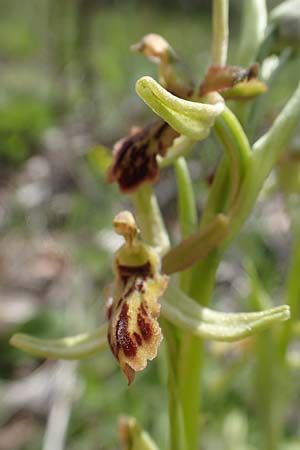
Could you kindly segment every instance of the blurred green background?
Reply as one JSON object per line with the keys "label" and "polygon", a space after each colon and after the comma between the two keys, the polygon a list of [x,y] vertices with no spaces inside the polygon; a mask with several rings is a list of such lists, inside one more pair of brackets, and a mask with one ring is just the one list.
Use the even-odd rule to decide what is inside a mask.
{"label": "blurred green background", "polygon": [[[166,372],[163,346],[157,359],[136,380],[130,389],[109,352],[79,363],[49,362],[33,358],[8,346],[8,338],[18,330],[44,337],[57,337],[94,328],[104,317],[103,287],[111,281],[111,257],[120,242],[112,233],[111,221],[115,213],[129,205],[129,198],[119,195],[117,187],[106,185],[105,173],[110,161],[110,149],[116,140],[128,133],[130,126],[141,124],[154,117],[134,93],[134,83],[142,74],[156,76],[156,68],[143,57],[129,52],[129,46],[149,32],[162,33],[192,69],[196,80],[200,80],[208,64],[211,33],[211,2],[202,0],[151,1],[117,0],[0,0],[0,350],[0,450],[60,450],[55,441],[55,433],[64,437],[66,450],[118,450],[117,417],[122,414],[134,415],[164,449],[166,445],[168,421],[167,417]],[[209,345],[208,362],[204,376],[205,448],[216,450],[243,450],[241,442],[247,441],[250,448],[260,449],[256,415],[252,397],[254,386],[252,373],[253,363],[240,345]],[[276,300],[282,301],[282,287],[288,263],[289,245],[288,221],[279,194],[260,201],[252,218],[227,256],[218,276],[215,304],[217,308],[234,310],[247,309],[247,278],[243,270],[245,257],[254,263],[266,288]],[[192,154],[191,166],[200,212],[206,195],[206,180],[218,161],[218,147],[212,138]],[[299,58],[290,63],[277,82],[277,87],[268,102],[272,105],[261,128],[265,127],[292,91],[299,76]],[[157,186],[160,203],[174,240],[178,234],[175,218],[176,192],[172,172],[166,171]],[[241,1],[231,1],[230,54],[234,56],[241,25]],[[288,431],[294,440],[299,435],[299,407],[293,404],[287,414]],[[231,446],[235,435],[239,436],[236,446]],[[279,2],[269,2],[270,7]]]}

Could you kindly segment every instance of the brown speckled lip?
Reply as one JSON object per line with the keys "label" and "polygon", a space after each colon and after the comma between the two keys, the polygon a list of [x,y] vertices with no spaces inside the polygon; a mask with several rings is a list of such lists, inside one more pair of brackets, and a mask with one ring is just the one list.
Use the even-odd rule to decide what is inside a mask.
{"label": "brown speckled lip", "polygon": [[145,341],[147,341],[152,338],[153,332],[153,331],[150,323],[144,318],[142,314],[138,313],[137,317],[137,321],[139,329],[141,332],[142,336]]}
{"label": "brown speckled lip", "polygon": [[137,345],[132,340],[128,331],[128,306],[125,302],[122,307],[118,321],[116,327],[116,334],[117,352],[121,347],[126,357],[135,357],[137,352]]}

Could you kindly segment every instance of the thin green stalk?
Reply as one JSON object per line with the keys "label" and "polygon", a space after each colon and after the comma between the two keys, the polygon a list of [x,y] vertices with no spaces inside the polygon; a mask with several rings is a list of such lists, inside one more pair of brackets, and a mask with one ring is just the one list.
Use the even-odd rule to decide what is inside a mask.
{"label": "thin green stalk", "polygon": [[231,222],[230,231],[226,241],[227,243],[236,235],[251,211],[254,205],[258,195],[265,181],[279,157],[284,151],[299,120],[300,114],[300,83],[294,94],[283,109],[268,132],[257,141],[253,147],[253,157],[249,161],[247,172],[238,197],[231,212]]}
{"label": "thin green stalk", "polygon": [[214,128],[217,136],[222,144],[229,161],[230,172],[229,176],[231,185],[228,199],[229,207],[233,204],[239,190],[240,184],[245,174],[249,159],[251,158],[251,154],[249,142],[239,122],[234,114],[226,107],[224,111],[216,120]]}
{"label": "thin green stalk", "polygon": [[187,164],[185,158],[181,157],[176,160],[174,166],[175,168],[176,178],[178,189],[178,204],[179,220],[181,227],[181,236],[183,240],[191,234],[195,232],[197,224],[197,212],[195,198],[192,185],[192,182]]}
{"label": "thin green stalk", "polygon": [[169,433],[169,450],[187,450],[186,443],[186,431],[184,423],[182,405],[179,397],[178,376],[177,378],[178,366],[178,357],[177,359],[179,344],[179,334],[174,326],[165,320],[161,320],[162,327],[167,346],[168,379],[169,414],[169,424],[170,428]]}
{"label": "thin green stalk", "polygon": [[256,337],[255,346],[256,363],[255,372],[255,394],[257,401],[257,409],[260,422],[260,426],[262,433],[262,443],[261,447],[265,450],[276,450],[279,448],[282,424],[280,410],[278,402],[279,398],[279,391],[282,381],[278,380],[280,376],[276,362],[278,359],[277,351],[271,331],[267,331]]}
{"label": "thin green stalk", "polygon": [[[189,171],[185,158],[181,157],[176,160],[174,165],[178,189],[178,210],[179,220],[181,227],[181,237],[184,239],[195,232],[197,224],[197,211],[195,198]],[[189,278],[189,270],[184,270],[180,276],[180,284],[182,289],[185,290],[188,288]]]}
{"label": "thin green stalk", "polygon": [[277,66],[270,76],[267,81],[268,87],[268,91],[259,97],[253,102],[248,110],[247,131],[250,141],[251,141],[254,136],[257,129],[258,124],[260,123],[264,113],[265,113],[265,106],[268,102],[268,97],[270,92],[272,92],[272,88],[274,84],[280,75],[282,71],[291,57],[293,51],[289,48],[285,48],[280,56],[279,61]]}
{"label": "thin green stalk", "polygon": [[[178,370],[178,378],[180,382],[180,395],[187,438],[187,450],[193,450],[197,449],[200,435],[201,417],[201,375],[203,364],[204,353],[203,344],[203,340],[195,337],[190,334],[185,334],[182,340],[179,357]],[[210,301],[214,285],[214,278],[209,278],[204,281],[201,287],[202,296],[201,300],[207,305]],[[192,282],[196,283],[191,272],[191,283],[188,294],[192,294],[193,286]]]}
{"label": "thin green stalk", "polygon": [[[199,399],[199,379],[198,375],[202,362],[202,350],[195,337],[188,333],[184,333],[182,337],[178,350],[179,355],[178,366],[176,369],[176,378],[178,401],[179,406],[184,428],[185,443],[184,443],[186,450],[191,450],[193,447],[196,448],[198,435],[197,420],[199,413],[199,400],[191,402],[191,398],[195,397]],[[183,239],[193,232],[194,232],[197,224],[197,215],[196,206],[192,184],[188,168],[184,158],[180,158],[175,165],[175,170],[178,188],[179,212],[179,218],[181,226],[181,233]],[[181,273],[180,282],[181,288],[187,292],[190,280],[190,269]],[[189,380],[188,386],[183,384],[183,380]],[[193,378],[194,370],[196,373],[196,379]],[[170,449],[173,450],[173,445]]]}
{"label": "thin green stalk", "polygon": [[[278,397],[280,370],[278,363],[278,355],[276,341],[274,342],[275,335],[270,329],[256,336],[254,343],[254,354],[255,358],[254,373],[254,385],[258,419],[263,443],[262,447],[266,450],[277,450],[280,436],[280,419]],[[251,283],[251,290],[249,298],[252,307],[263,309],[269,302],[267,295],[261,283],[255,268],[248,264],[248,271]]]}
{"label": "thin green stalk", "polygon": [[264,37],[265,30],[267,25],[267,9],[265,0],[248,0],[243,3],[243,12],[242,25],[239,49],[238,50],[237,63],[241,66],[247,66],[255,61],[255,57],[258,49]]}
{"label": "thin green stalk", "polygon": [[170,245],[169,237],[165,227],[156,196],[152,188],[149,184],[143,184],[132,196],[132,198],[135,209],[138,225],[141,231],[143,239],[145,242],[154,247],[163,255],[169,249]]}
{"label": "thin green stalk", "polygon": [[300,296],[300,279],[299,275],[300,261],[300,230],[298,230],[294,238],[293,246],[292,251],[290,268],[287,282],[286,303],[290,306],[291,312],[291,320],[287,322],[283,328],[283,331],[279,341],[281,355],[285,359],[287,351],[288,345],[293,335],[293,329],[297,320],[299,320],[300,308],[299,302]]}
{"label": "thin green stalk", "polygon": [[228,46],[228,16],[229,4],[228,0],[213,0],[213,33],[212,42],[211,59],[211,63],[213,64],[226,65]]}
{"label": "thin green stalk", "polygon": [[[215,123],[215,131],[222,144],[224,145],[225,155],[222,160],[216,173],[213,184],[210,190],[206,206],[203,212],[201,223],[202,227],[209,223],[216,214],[226,211],[231,207],[236,196],[237,190],[242,182],[251,163],[251,149],[247,138],[239,122],[233,113],[226,107],[222,114],[218,117]],[[230,197],[232,201],[230,204]]]}

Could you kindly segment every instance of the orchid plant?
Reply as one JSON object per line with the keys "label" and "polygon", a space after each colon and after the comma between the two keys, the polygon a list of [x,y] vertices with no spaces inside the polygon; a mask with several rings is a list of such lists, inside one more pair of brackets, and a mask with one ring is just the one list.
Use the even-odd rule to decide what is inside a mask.
{"label": "orchid plant", "polygon": [[[108,172],[108,182],[118,182],[120,191],[131,196],[135,214],[128,211],[120,212],[113,220],[114,230],[124,238],[124,243],[114,256],[112,276],[113,281],[107,290],[107,322],[94,331],[57,340],[41,340],[33,336],[18,334],[11,337],[11,344],[34,355],[49,358],[80,359],[110,348],[129,384],[133,382],[136,372],[146,370],[147,362],[156,357],[162,338],[166,340],[169,377],[169,407],[170,431],[169,448],[173,450],[194,450],[199,447],[200,381],[204,362],[203,342],[207,339],[219,341],[237,341],[290,318],[290,307],[293,315],[274,345],[280,345],[285,359],[296,320],[296,298],[300,290],[299,283],[299,218],[292,220],[296,238],[290,281],[293,292],[286,305],[264,308],[257,299],[255,312],[220,312],[209,308],[215,283],[215,275],[225,250],[239,232],[252,210],[270,172],[277,166],[278,181],[283,184],[288,198],[290,182],[284,175],[288,158],[286,150],[300,116],[300,84],[268,131],[253,143],[248,142],[247,130],[252,130],[263,110],[261,99],[272,86],[272,77],[264,78],[261,68],[274,46],[284,34],[286,20],[298,20],[290,11],[299,8],[299,1],[284,2],[268,19],[265,2],[261,0],[250,0],[244,3],[245,22],[241,39],[240,58],[244,67],[227,65],[228,29],[228,0],[213,0],[213,34],[210,64],[203,80],[197,84],[170,44],[162,37],[156,34],[147,35],[131,49],[141,53],[157,64],[159,69],[159,81],[145,75],[136,82],[136,92],[159,118],[141,128],[134,128],[127,137],[117,142],[113,150],[113,160]],[[211,132],[215,134],[224,152],[211,184],[206,204],[199,220],[189,170],[186,160],[196,143],[207,138]],[[178,218],[181,229],[181,242],[172,247],[152,184],[159,178],[160,171],[169,166],[174,166],[177,183],[178,203]],[[156,450],[157,446],[147,433],[140,428],[134,418],[120,421],[120,438],[125,450]],[[276,450],[277,443],[272,439],[271,430],[267,430],[265,450]],[[281,68],[281,58],[286,58],[286,48],[293,52],[291,40],[281,51],[275,71]],[[299,194],[299,163],[294,168],[298,183],[293,193]],[[255,296],[260,299],[261,288],[256,284]]]}

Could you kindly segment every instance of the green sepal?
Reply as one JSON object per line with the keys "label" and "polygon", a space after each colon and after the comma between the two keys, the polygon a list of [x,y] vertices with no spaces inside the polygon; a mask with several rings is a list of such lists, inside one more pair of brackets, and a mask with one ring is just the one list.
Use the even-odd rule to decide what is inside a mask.
{"label": "green sepal", "polygon": [[162,259],[162,272],[168,274],[175,273],[187,269],[200,260],[208,256],[209,253],[224,241],[228,233],[229,220],[228,217],[223,214],[218,214],[212,221],[211,223],[196,233],[183,240],[176,246],[171,249]]}
{"label": "green sepal", "polygon": [[162,302],[162,315],[173,324],[182,328],[194,335],[201,338],[227,342],[236,341],[252,335],[265,328],[282,321],[290,319],[290,309],[288,305],[284,305],[262,311],[246,313],[226,313],[215,311],[209,308],[203,307],[186,295],[171,283],[165,293]]}
{"label": "green sepal", "polygon": [[47,340],[34,337],[30,335],[19,333],[12,336],[9,342],[13,346],[21,350],[41,358],[56,359],[61,359],[76,360],[95,355],[108,347],[107,342],[107,325],[105,324],[90,333],[84,333],[59,339]]}
{"label": "green sepal", "polygon": [[195,140],[200,140],[204,139],[208,136],[216,118],[224,109],[224,104],[222,98],[218,97],[218,101],[214,104],[194,102],[179,98],[173,95],[165,89],[151,77],[146,76],[139,79],[136,84],[136,92],[142,99],[153,111],[167,122],[174,130]]}

